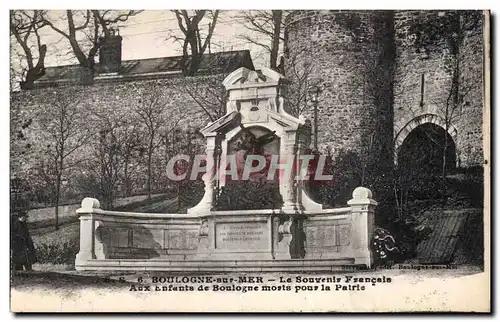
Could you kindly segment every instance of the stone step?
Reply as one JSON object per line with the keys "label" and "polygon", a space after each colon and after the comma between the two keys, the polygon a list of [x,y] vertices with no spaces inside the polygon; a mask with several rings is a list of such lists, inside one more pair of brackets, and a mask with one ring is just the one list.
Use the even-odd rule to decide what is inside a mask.
{"label": "stone step", "polygon": [[228,260],[208,260],[204,261],[196,260],[177,260],[154,259],[144,260],[139,259],[101,260],[90,260],[82,264],[76,266],[76,270],[117,271],[145,271],[198,272],[279,272],[283,271],[292,272],[323,272],[347,270],[349,271],[356,270],[357,266],[354,263],[354,258],[339,258],[337,259],[324,259],[320,260],[316,259],[264,260],[240,260],[236,261]]}

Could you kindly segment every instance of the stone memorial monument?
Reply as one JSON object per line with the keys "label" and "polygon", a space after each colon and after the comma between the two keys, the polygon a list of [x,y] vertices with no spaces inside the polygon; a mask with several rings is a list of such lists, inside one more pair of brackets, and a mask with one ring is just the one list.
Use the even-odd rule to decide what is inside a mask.
{"label": "stone memorial monument", "polygon": [[[285,111],[286,100],[281,96],[282,86],[286,81],[282,75],[269,69],[256,71],[240,68],[229,75],[223,83],[229,93],[226,115],[201,130],[207,141],[206,146],[205,191],[203,197],[195,207],[188,209],[187,214],[162,214],[119,212],[100,209],[99,201],[86,197],[77,211],[80,217],[80,250],[76,257],[76,270],[141,270],[188,271],[329,271],[350,265],[372,266],[372,257],[369,246],[374,220],[374,210],[377,204],[372,198],[371,190],[361,187],[355,188],[347,207],[326,209],[308,196],[301,178],[303,167],[299,161],[310,143],[311,131],[309,122],[302,117],[296,118]],[[260,182],[270,189],[268,207],[254,209],[251,204],[223,204],[225,193],[229,193],[236,185],[246,191],[246,184],[259,187]],[[256,154],[271,162],[266,172],[245,181],[245,168],[242,181],[241,174],[227,170],[239,162],[252,166]]]}

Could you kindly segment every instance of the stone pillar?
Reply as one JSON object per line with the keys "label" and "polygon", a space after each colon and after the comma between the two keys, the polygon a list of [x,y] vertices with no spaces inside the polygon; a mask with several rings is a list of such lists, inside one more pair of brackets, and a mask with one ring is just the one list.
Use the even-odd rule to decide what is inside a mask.
{"label": "stone pillar", "polygon": [[[310,144],[310,129],[309,122],[308,119],[306,125],[297,132],[297,148],[296,152],[297,164],[297,175],[304,176],[307,174],[307,169],[306,165],[312,160],[306,160],[302,159],[306,151]],[[296,181],[296,193],[297,203],[300,209],[309,210],[320,210],[323,208],[322,204],[316,202],[311,199],[307,193],[305,187],[305,181],[302,179]],[[307,180],[312,180],[314,176],[314,173],[313,176]]]}
{"label": "stone pillar", "polygon": [[281,173],[279,180],[280,193],[283,199],[283,205],[282,209],[289,210],[298,210],[296,195],[297,188],[295,178],[295,160],[296,154],[295,133],[286,132],[282,140],[280,147],[280,158],[279,162],[280,164],[279,168]]}
{"label": "stone pillar", "polygon": [[209,212],[212,208],[214,199],[214,192],[215,184],[214,179],[216,171],[215,166],[215,161],[214,154],[216,146],[216,137],[214,136],[207,137],[206,158],[206,172],[203,178],[205,185],[205,191],[204,195],[202,199],[195,207],[188,209],[187,213],[205,213]]}
{"label": "stone pillar", "polygon": [[75,263],[76,269],[79,270],[78,265],[83,264],[87,261],[92,259],[96,259],[95,250],[95,231],[93,214],[96,209],[100,209],[100,204],[98,200],[93,198],[84,198],[81,204],[81,208],[76,211],[80,216],[80,247],[79,252],[76,256]]}
{"label": "stone pillar", "polygon": [[372,199],[372,193],[369,189],[362,187],[357,187],[353,192],[353,198],[347,202],[351,209],[351,213],[352,229],[350,245],[352,251],[352,255],[355,259],[355,264],[362,264],[371,267],[373,263],[373,257],[370,248],[370,242],[374,227],[374,210],[378,203]]}

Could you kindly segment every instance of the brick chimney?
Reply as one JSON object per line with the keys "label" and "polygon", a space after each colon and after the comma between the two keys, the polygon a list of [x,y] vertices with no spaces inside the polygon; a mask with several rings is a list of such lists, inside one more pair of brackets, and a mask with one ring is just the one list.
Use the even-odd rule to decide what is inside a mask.
{"label": "brick chimney", "polygon": [[99,51],[99,59],[102,73],[115,73],[119,71],[121,64],[122,38],[119,34],[119,31],[114,29],[110,29],[110,35],[101,38],[101,45]]}

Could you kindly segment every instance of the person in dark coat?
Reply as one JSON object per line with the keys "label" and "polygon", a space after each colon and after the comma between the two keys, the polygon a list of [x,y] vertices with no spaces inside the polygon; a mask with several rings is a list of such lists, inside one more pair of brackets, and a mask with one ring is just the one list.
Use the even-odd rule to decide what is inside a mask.
{"label": "person in dark coat", "polygon": [[11,253],[12,263],[15,270],[25,270],[29,271],[32,270],[32,264],[36,262],[37,259],[34,245],[27,226],[27,211],[23,210],[14,212],[11,218]]}

